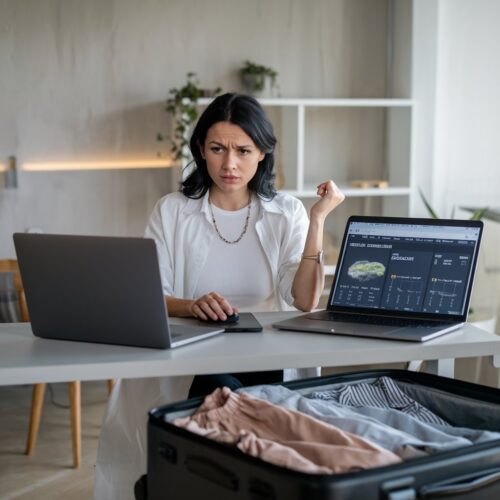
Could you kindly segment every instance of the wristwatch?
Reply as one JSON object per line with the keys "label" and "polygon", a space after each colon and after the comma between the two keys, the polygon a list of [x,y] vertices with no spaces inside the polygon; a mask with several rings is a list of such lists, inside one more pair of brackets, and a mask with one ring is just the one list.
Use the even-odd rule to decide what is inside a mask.
{"label": "wristwatch", "polygon": [[303,255],[302,253],[302,259],[313,260],[317,262],[318,264],[322,264],[323,262],[323,250],[320,250],[317,254],[313,255]]}

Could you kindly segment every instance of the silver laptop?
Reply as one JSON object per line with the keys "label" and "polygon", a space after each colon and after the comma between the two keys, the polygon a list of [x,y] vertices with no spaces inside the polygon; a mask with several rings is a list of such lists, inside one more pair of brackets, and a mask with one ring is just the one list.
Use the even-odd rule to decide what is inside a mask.
{"label": "silver laptop", "polygon": [[273,325],[277,329],[292,330],[413,341],[425,341],[457,329],[466,321],[483,225],[481,221],[445,220],[354,216],[348,220],[337,266],[326,310],[299,316]]}
{"label": "silver laptop", "polygon": [[44,338],[158,348],[173,348],[223,333],[223,327],[217,326],[208,327],[170,325],[163,295],[155,244],[152,239],[113,237],[52,235],[16,233],[13,237],[34,335]]}

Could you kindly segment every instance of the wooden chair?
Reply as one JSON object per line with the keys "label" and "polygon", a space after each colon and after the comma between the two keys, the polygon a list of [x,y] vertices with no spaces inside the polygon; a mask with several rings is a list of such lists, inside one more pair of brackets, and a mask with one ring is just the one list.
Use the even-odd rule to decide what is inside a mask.
{"label": "wooden chair", "polygon": [[[73,459],[73,467],[78,468],[81,463],[81,386],[80,381],[68,381],[72,435]],[[46,383],[39,383],[33,385],[32,401],[29,428],[25,453],[31,456],[34,452],[39,429],[44,398],[46,387]],[[13,259],[0,260],[0,272],[10,272],[14,273],[14,284],[17,294],[21,318],[22,322],[29,322],[29,315],[24,291],[17,261]],[[115,380],[108,380],[108,392],[111,393]]]}

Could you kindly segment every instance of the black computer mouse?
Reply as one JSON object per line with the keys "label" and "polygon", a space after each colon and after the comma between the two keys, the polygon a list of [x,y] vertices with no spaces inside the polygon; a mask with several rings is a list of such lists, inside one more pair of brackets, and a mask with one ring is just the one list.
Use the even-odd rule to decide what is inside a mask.
{"label": "black computer mouse", "polygon": [[233,315],[227,315],[226,319],[224,320],[213,320],[209,318],[208,320],[203,320],[203,323],[205,323],[213,325],[226,325],[238,323],[239,319],[239,315],[236,313],[231,314]]}

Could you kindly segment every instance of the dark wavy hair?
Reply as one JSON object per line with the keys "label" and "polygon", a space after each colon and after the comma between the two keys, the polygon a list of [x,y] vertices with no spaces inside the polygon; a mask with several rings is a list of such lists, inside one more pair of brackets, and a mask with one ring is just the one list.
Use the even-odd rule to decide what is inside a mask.
{"label": "dark wavy hair", "polygon": [[214,99],[201,115],[193,131],[189,144],[195,166],[193,170],[181,184],[181,193],[190,198],[199,199],[205,194],[213,182],[209,175],[206,162],[201,154],[200,145],[204,145],[208,130],[215,124],[219,122],[229,122],[238,126],[251,138],[258,148],[265,156],[259,163],[255,174],[248,184],[248,188],[263,199],[270,200],[277,194],[274,185],[274,152],[277,141],[272,126],[263,109],[256,99],[247,95],[232,93],[227,93]]}

